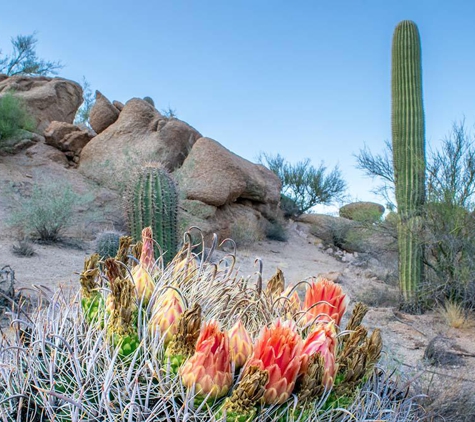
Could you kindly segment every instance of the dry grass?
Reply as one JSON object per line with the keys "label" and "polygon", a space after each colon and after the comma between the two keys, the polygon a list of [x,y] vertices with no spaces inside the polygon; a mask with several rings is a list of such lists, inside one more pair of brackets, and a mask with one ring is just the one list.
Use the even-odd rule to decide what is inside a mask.
{"label": "dry grass", "polygon": [[16,244],[12,245],[12,251],[16,256],[27,257],[31,257],[35,255],[35,251],[33,247],[30,242],[26,239],[20,239]]}
{"label": "dry grass", "polygon": [[469,328],[474,326],[475,322],[473,318],[468,314],[461,304],[448,300],[446,300],[444,304],[438,309],[439,314],[440,314],[448,326],[453,328],[460,329]]}
{"label": "dry grass", "polygon": [[475,420],[475,384],[456,379],[436,379],[432,376],[427,375],[424,379],[420,379],[418,385],[413,386],[423,398],[421,405],[423,405],[425,416],[420,420],[434,422],[470,422]]}

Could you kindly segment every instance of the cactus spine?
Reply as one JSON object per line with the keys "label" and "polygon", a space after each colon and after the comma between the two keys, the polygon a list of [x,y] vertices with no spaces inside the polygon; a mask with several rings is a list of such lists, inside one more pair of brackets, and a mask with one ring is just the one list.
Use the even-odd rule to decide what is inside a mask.
{"label": "cactus spine", "polygon": [[160,247],[161,251],[155,246],[155,256],[158,257],[163,252],[163,257],[165,264],[169,263],[176,253],[178,248],[177,229],[177,205],[178,197],[175,183],[169,174],[164,170],[158,167],[150,166],[145,166],[141,170],[130,186],[127,193],[126,206],[130,231],[132,236],[135,241],[141,240],[142,230],[146,227],[151,227],[154,234],[154,238]]}
{"label": "cactus spine", "polygon": [[418,235],[421,229],[421,214],[425,199],[425,135],[422,90],[421,48],[419,32],[416,24],[411,21],[402,21],[396,27],[393,38],[392,51],[392,139],[396,197],[398,212],[398,228],[399,274],[400,288],[406,305],[415,303],[417,299],[418,287],[423,277],[423,247],[418,239]]}

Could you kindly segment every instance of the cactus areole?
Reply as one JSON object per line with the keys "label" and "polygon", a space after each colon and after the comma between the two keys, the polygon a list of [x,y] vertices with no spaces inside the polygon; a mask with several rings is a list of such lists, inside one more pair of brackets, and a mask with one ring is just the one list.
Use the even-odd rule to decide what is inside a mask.
{"label": "cactus areole", "polygon": [[419,32],[415,23],[411,21],[402,21],[396,27],[393,38],[392,51],[392,140],[396,198],[399,218],[398,225],[399,278],[402,295],[406,304],[415,301],[423,275],[423,249],[421,244],[418,240],[418,234],[421,229],[421,212],[425,199],[425,131],[422,90],[421,46]]}

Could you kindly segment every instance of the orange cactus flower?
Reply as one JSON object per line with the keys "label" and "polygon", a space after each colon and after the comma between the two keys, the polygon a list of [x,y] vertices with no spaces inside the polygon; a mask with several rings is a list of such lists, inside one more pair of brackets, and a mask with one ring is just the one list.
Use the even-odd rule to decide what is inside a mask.
{"label": "orange cactus flower", "polygon": [[184,311],[183,303],[178,293],[173,289],[167,289],[165,293],[159,298],[157,300],[153,306],[152,311],[152,315],[149,324],[150,329],[153,334],[157,331],[164,337],[164,343],[166,346],[177,332],[178,328],[178,318]]}
{"label": "orange cactus flower", "polygon": [[252,352],[252,342],[249,334],[243,324],[241,320],[238,320],[228,332],[229,339],[230,345],[231,359],[235,366],[235,368],[241,368],[246,362],[248,358]]}
{"label": "orange cactus flower", "polygon": [[266,404],[280,404],[286,401],[290,396],[294,388],[301,364],[301,352],[303,344],[300,336],[295,329],[295,324],[290,321],[281,322],[279,319],[271,328],[264,327],[260,335],[255,344],[253,353],[247,362],[245,370],[252,366],[257,367],[268,372],[269,376],[264,397]]}
{"label": "orange cactus flower", "polygon": [[153,243],[152,230],[150,227],[145,227],[142,232],[142,240],[143,244],[139,264],[132,269],[132,274],[137,293],[138,300],[142,300],[145,305],[149,302],[155,287],[155,285],[151,273],[153,269],[155,261],[154,256],[154,247]]}
{"label": "orange cactus flower", "polygon": [[335,326],[333,322],[328,323],[318,323],[314,331],[313,331],[304,342],[302,353],[302,362],[300,371],[301,375],[307,371],[309,358],[314,354],[320,354],[324,360],[324,371],[323,384],[327,389],[332,387],[337,368],[336,361],[336,353],[337,339]]}
{"label": "orange cactus flower", "polygon": [[324,278],[319,278],[310,285],[307,289],[304,304],[304,308],[307,312],[305,318],[307,323],[312,321],[315,319],[318,321],[333,321],[339,326],[341,319],[347,308],[347,297],[343,292],[341,287],[332,281]]}
{"label": "orange cactus flower", "polygon": [[218,323],[214,321],[210,321],[203,326],[199,337],[197,341],[195,352],[181,368],[179,372],[183,383],[188,389],[195,385],[196,393],[201,397],[209,395],[209,398],[216,399],[226,395],[233,383],[233,377],[231,371],[231,356],[229,346],[229,339],[227,333],[220,331]]}

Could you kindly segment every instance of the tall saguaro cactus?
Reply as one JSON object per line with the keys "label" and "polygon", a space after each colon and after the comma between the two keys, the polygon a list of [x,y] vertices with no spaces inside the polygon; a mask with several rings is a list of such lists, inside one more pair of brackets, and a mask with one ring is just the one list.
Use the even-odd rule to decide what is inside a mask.
{"label": "tall saguaro cactus", "polygon": [[[164,170],[155,166],[144,166],[129,187],[126,197],[126,207],[129,226],[132,237],[137,241],[141,239],[141,235],[143,228],[150,226],[153,232],[153,236],[164,253],[164,260],[166,265],[174,257],[177,251],[178,240],[177,235],[177,227],[178,197],[175,183],[169,174]],[[155,252],[155,256],[159,256],[158,246]]]}
{"label": "tall saguaro cactus", "polygon": [[425,131],[422,90],[421,47],[419,32],[415,22],[405,20],[399,23],[394,32],[392,48],[392,139],[396,194],[399,220],[398,226],[399,272],[400,287],[406,304],[414,303],[417,299],[418,287],[423,277],[423,247],[418,238],[421,228],[421,213],[425,200]]}

